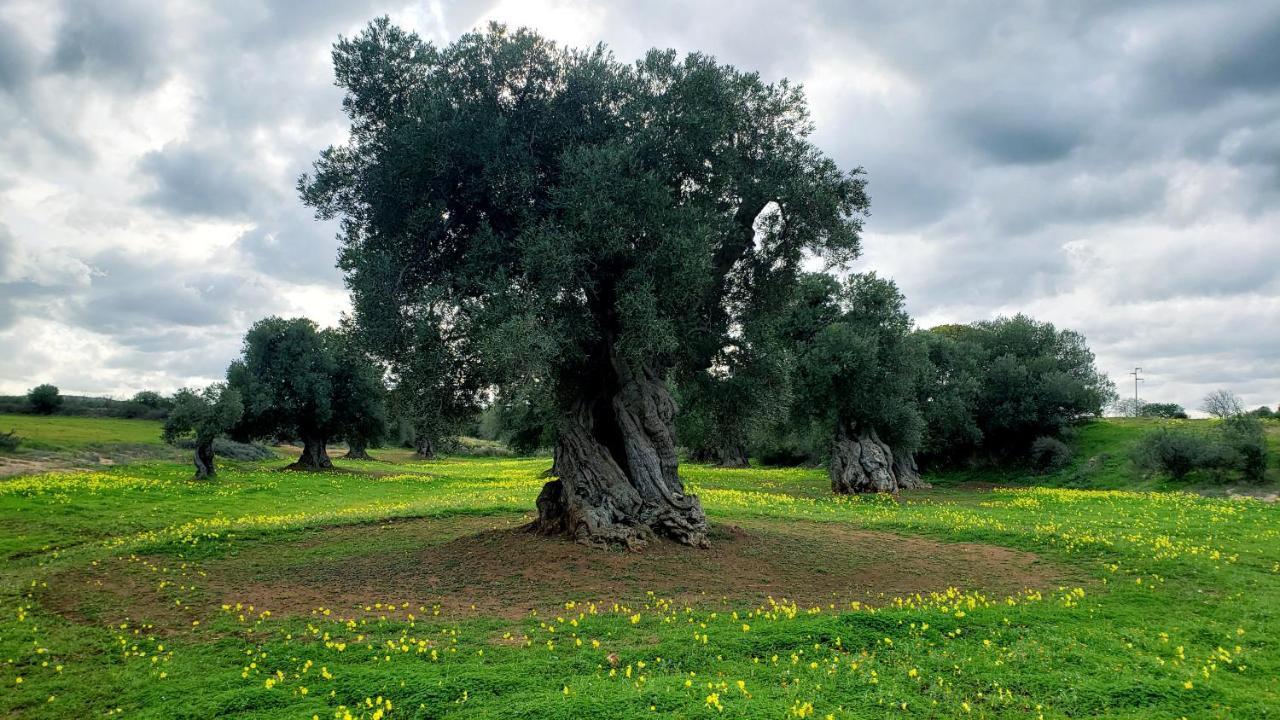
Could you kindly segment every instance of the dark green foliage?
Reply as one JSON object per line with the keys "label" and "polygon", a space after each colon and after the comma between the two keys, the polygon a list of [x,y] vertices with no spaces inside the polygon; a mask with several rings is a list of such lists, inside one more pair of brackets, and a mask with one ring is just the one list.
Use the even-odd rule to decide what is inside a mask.
{"label": "dark green foliage", "polygon": [[1055,472],[1064,468],[1069,464],[1072,458],[1072,451],[1068,445],[1056,437],[1043,436],[1036,439],[1032,444],[1029,455],[1032,466],[1039,472],[1044,473]]}
{"label": "dark green foliage", "polygon": [[1140,416],[1147,417],[1173,419],[1186,419],[1187,415],[1184,408],[1180,405],[1175,403],[1146,403],[1141,406]]}
{"label": "dark green foliage", "polygon": [[1094,366],[1094,357],[1079,332],[1057,329],[1051,324],[1020,315],[962,326],[947,326],[930,331],[945,339],[929,341],[933,377],[926,382],[925,413],[930,423],[925,444],[931,461],[954,462],[979,455],[995,462],[1023,458],[1037,436],[1061,436],[1072,424],[1084,418],[1098,416],[1115,398],[1114,384]]}
{"label": "dark green foliage", "polygon": [[16,430],[11,430],[0,434],[0,451],[8,452],[12,452],[18,449],[24,439],[16,434]]}
{"label": "dark green foliage", "polygon": [[921,446],[925,423],[917,402],[919,384],[927,374],[928,354],[924,343],[912,333],[911,320],[904,307],[904,299],[893,282],[870,273],[853,275],[843,284],[827,274],[805,275],[784,330],[796,353],[795,391],[798,421],[813,424],[828,442],[840,423],[876,432],[897,453],[907,457]]}
{"label": "dark green foliage", "polygon": [[174,399],[166,398],[159,393],[152,391],[140,391],[131,398],[130,402],[145,407],[153,409],[165,409],[173,407],[174,403]]}
{"label": "dark green foliage", "polygon": [[278,438],[303,440],[305,448],[299,463],[301,467],[327,467],[329,463],[324,447],[329,441],[376,428],[384,411],[380,375],[372,365],[347,345],[347,341],[336,331],[321,331],[311,320],[271,317],[256,322],[245,336],[242,358],[233,362],[228,370],[228,385],[240,393],[244,401],[244,415],[231,434],[238,439]]}
{"label": "dark green foliage", "polygon": [[1176,480],[1184,479],[1192,471],[1217,467],[1221,462],[1220,453],[1211,440],[1203,435],[1190,430],[1166,427],[1160,427],[1144,436],[1134,448],[1133,460],[1139,468],[1166,473]]}
{"label": "dark green foliage", "polygon": [[1264,405],[1257,408],[1249,413],[1255,417],[1266,419],[1269,418],[1276,417],[1276,413],[1269,407]]}
{"label": "dark green foliage", "polygon": [[197,443],[211,442],[217,437],[229,431],[242,417],[243,405],[240,393],[236,390],[216,383],[202,390],[180,389],[173,397],[173,407],[164,425],[163,437],[166,442],[173,443],[184,436],[192,436]]}
{"label": "dark green foliage", "polygon": [[1248,415],[1238,415],[1225,419],[1221,426],[1221,441],[1225,450],[1224,455],[1229,466],[1239,471],[1245,480],[1251,482],[1260,482],[1264,480],[1268,461],[1268,445],[1262,422],[1256,417]]}
{"label": "dark green foliage", "polygon": [[366,448],[380,446],[389,432],[387,413],[386,390],[381,371],[361,347],[350,330],[342,332],[325,332],[325,338],[336,359],[333,386],[336,420],[333,437],[347,441],[354,456],[362,454]]}
{"label": "dark green foliage", "polygon": [[397,412],[409,425],[410,443],[426,457],[441,449],[473,419],[478,411],[481,392],[478,376],[464,372],[470,357],[466,338],[447,322],[437,307],[429,304],[412,321],[392,324],[382,319],[368,322],[356,329],[368,348],[389,365],[393,382],[392,401]]}
{"label": "dark green foliage", "polygon": [[925,421],[926,430],[920,454],[936,465],[953,465],[969,458],[982,441],[983,433],[977,418],[977,400],[981,387],[982,349],[977,343],[966,341],[968,329],[963,326],[946,326],[928,330],[917,330],[916,335],[926,348],[928,363],[919,387],[919,406]]}
{"label": "dark green foliage", "polygon": [[164,424],[163,437],[166,442],[172,443],[188,435],[192,435],[196,478],[207,478],[216,475],[214,441],[221,435],[229,431],[242,417],[243,405],[239,391],[216,383],[200,391],[184,389],[175,394],[172,408]]}
{"label": "dark green foliage", "polygon": [[746,328],[717,354],[711,367],[684,375],[678,383],[677,401],[680,411],[677,426],[682,444],[687,448],[692,459],[730,466],[746,466],[748,447],[757,445],[760,436],[787,420],[791,403],[790,371],[793,359],[773,330],[773,325],[763,322]]}
{"label": "dark green foliage", "polygon": [[27,400],[32,411],[38,414],[53,414],[63,405],[63,399],[55,385],[45,383],[30,389],[27,394]]}

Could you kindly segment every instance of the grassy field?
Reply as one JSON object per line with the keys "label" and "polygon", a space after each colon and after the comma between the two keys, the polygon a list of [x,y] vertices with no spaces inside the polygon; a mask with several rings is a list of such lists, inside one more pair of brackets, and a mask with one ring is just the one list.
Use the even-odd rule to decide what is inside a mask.
{"label": "grassy field", "polygon": [[0,480],[0,716],[30,718],[172,718],[705,717],[1138,718],[1275,717],[1280,707],[1280,506],[1249,499],[1054,488],[941,488],[900,498],[831,498],[821,471],[686,467],[683,474],[701,497],[714,526],[712,550],[696,551],[661,543],[641,554],[595,551],[522,533],[549,460],[471,458],[417,464],[398,451],[375,463],[339,462],[339,472],[311,475],[281,470],[284,463],[225,463],[216,483],[191,483],[187,466],[160,462]]}
{"label": "grassy field", "polygon": [[0,414],[0,432],[13,430],[24,439],[21,447],[39,450],[61,450],[118,445],[161,445],[162,424],[158,421],[112,418]]}

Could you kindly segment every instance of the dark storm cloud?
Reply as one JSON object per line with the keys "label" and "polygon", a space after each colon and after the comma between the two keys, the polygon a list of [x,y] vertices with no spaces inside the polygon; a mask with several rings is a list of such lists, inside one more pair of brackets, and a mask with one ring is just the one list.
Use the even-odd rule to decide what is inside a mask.
{"label": "dark storm cloud", "polygon": [[98,2],[92,0],[74,0],[63,7],[63,18],[49,62],[50,71],[61,74],[82,76],[113,83],[125,89],[136,89],[158,82],[168,73],[171,66],[166,54],[163,10],[158,6],[121,0]]}
{"label": "dark storm cloud", "polygon": [[138,161],[138,171],[153,183],[153,188],[141,197],[144,204],[178,215],[186,215],[236,218],[248,214],[255,199],[258,182],[251,173],[240,167],[240,158],[226,148],[220,150],[202,148],[184,144],[170,144],[157,151],[148,152]]}
{"label": "dark storm cloud", "polygon": [[208,328],[224,325],[234,320],[243,309],[264,306],[270,298],[269,290],[236,272],[183,266],[118,250],[108,250],[87,259],[86,263],[92,270],[89,286],[73,306],[69,319],[84,328],[117,336],[127,341],[132,337],[143,343],[147,336],[175,328]]}

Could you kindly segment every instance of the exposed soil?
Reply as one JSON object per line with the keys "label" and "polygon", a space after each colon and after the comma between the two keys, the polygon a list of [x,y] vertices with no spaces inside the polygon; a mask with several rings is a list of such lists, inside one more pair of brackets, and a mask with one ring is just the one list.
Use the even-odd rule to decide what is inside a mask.
{"label": "exposed soil", "polygon": [[[179,569],[171,558],[124,559],[67,575],[52,583],[44,604],[73,619],[114,621],[126,617],[179,627],[225,603],[251,604],[276,614],[307,613],[318,607],[349,610],[376,602],[432,606],[489,616],[518,617],[533,609],[550,610],[570,599],[602,603],[643,601],[647,592],[691,604],[755,605],[770,596],[806,606],[868,602],[955,586],[999,596],[1031,588],[1052,588],[1069,581],[1069,569],[1040,560],[1033,554],[990,545],[945,542],[859,529],[835,523],[754,520],[738,525],[713,525],[711,549],[696,550],[669,542],[657,542],[641,553],[593,550],[564,540],[535,536],[520,529],[529,517],[510,516],[408,520],[326,528],[304,538],[243,548],[231,555]],[[185,593],[178,589],[190,581],[199,590]],[[167,589],[157,589],[158,578],[173,582]]]}

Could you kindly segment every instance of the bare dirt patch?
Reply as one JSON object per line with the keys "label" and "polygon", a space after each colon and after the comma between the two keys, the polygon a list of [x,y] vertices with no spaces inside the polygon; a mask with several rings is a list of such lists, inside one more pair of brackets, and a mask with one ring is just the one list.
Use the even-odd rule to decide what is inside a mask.
{"label": "bare dirt patch", "polygon": [[429,606],[487,616],[518,617],[533,609],[550,610],[569,600],[631,603],[643,601],[649,592],[684,603],[741,607],[783,597],[804,606],[884,601],[888,598],[959,587],[996,596],[1056,587],[1071,580],[1069,568],[1042,561],[1034,554],[978,543],[949,543],[828,523],[755,520],[713,526],[711,550],[695,550],[661,541],[641,553],[593,550],[562,540],[534,536],[520,530],[527,517],[508,515],[495,517],[426,518],[327,528],[302,538],[254,546],[199,564],[197,592],[182,594],[182,609],[174,608],[172,586],[161,595],[130,577],[129,568],[103,566],[62,579],[55,585],[76,591],[74,597],[51,598],[49,606],[74,619],[108,616],[155,617],[189,624],[193,612],[216,610],[219,604],[237,602],[271,610],[273,614],[308,613],[319,607],[349,610],[377,602]]}

